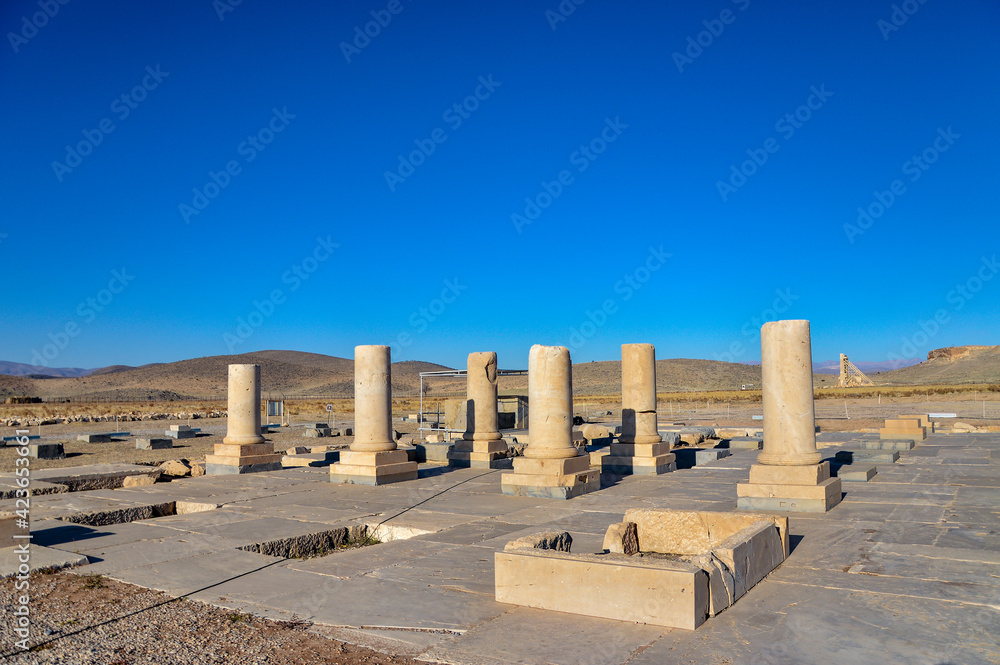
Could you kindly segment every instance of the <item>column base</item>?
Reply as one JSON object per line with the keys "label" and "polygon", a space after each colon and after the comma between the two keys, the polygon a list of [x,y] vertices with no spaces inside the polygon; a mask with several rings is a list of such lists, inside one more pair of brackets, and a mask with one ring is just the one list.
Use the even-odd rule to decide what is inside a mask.
{"label": "column base", "polygon": [[447,455],[449,466],[460,468],[500,468],[509,464],[506,462],[508,446],[503,440],[481,441],[471,441],[463,440],[456,443]]}
{"label": "column base", "polygon": [[749,482],[737,484],[738,509],[787,512],[825,512],[839,504],[842,498],[841,479],[830,477],[829,462],[823,462],[817,465],[799,466],[778,466],[756,464],[751,467]]}
{"label": "column base", "polygon": [[867,450],[898,450],[907,451],[913,449],[916,444],[912,439],[905,439],[901,438],[897,439],[893,438],[894,439],[865,440],[861,442],[861,448]]}
{"label": "column base", "polygon": [[376,486],[417,479],[418,475],[418,464],[409,460],[407,451],[395,450],[382,452],[367,452],[345,451],[340,453],[340,462],[330,465],[330,481],[334,483]]}
{"label": "column base", "polygon": [[259,443],[237,444],[224,442],[214,446],[214,454],[206,456],[206,475],[228,475],[252,473],[281,470],[282,466],[281,462],[283,455],[274,453],[273,443]]}
{"label": "column base", "polygon": [[617,456],[612,453],[602,458],[602,473],[612,475],[658,475],[677,470],[676,457],[674,453],[661,454],[654,457],[624,456]]}
{"label": "column base", "polygon": [[501,490],[504,495],[560,499],[568,499],[600,489],[600,472],[596,469],[590,469],[590,459],[589,454],[563,459],[539,459],[520,457],[513,459],[514,472],[503,474],[501,478]]}

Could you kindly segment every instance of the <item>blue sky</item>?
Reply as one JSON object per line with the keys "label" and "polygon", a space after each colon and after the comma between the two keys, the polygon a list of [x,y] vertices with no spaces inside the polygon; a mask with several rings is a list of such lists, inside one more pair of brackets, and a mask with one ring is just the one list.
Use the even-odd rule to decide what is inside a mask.
{"label": "blue sky", "polygon": [[997,344],[1000,302],[997,213],[1000,6],[990,1],[780,3],[748,0],[683,3],[536,1],[478,3],[408,0],[286,4],[200,0],[159,3],[7,1],[0,10],[0,73],[5,131],[0,136],[0,252],[6,284],[0,296],[0,359],[53,366],[131,365],[264,349],[291,349],[351,357],[355,344],[393,344],[393,360],[422,359],[462,367],[469,351],[496,350],[504,367],[525,367],[530,344],[569,345],[576,362],[618,358],[622,342],[653,342],[659,357],[759,360],[759,324],[774,318],[811,319],[814,359],[887,360],[956,344]]}

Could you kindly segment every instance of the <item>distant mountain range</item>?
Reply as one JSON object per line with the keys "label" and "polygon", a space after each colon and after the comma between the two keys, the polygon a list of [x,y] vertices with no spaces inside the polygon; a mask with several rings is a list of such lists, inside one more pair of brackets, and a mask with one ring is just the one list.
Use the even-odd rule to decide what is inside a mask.
{"label": "distant mountain range", "polygon": [[[225,398],[228,367],[231,363],[255,363],[261,365],[261,389],[270,396],[311,396],[352,397],[354,393],[354,360],[298,351],[259,351],[232,356],[215,356],[132,367],[117,365],[95,369],[35,367],[18,363],[0,363],[0,371],[20,374],[0,374],[0,395],[38,396],[48,400],[87,399],[98,401],[130,401],[182,399],[192,397]],[[914,385],[980,383],[1000,383],[1000,346],[962,346],[932,350],[925,361],[905,361],[909,366],[892,369],[891,363],[855,363],[879,385]],[[760,386],[761,364],[671,358],[656,360],[656,384],[659,391],[737,390],[742,386]],[[613,395],[621,390],[621,360],[576,363],[573,367],[573,391],[579,395]],[[420,394],[420,373],[449,369],[432,363],[409,360],[392,364],[392,390],[396,396],[414,396]],[[817,388],[836,386],[839,367],[836,361],[816,363],[812,381]],[[465,389],[465,379],[437,379],[424,383],[427,395],[461,394]],[[505,376],[501,382],[502,392],[522,394],[527,390],[527,376]],[[501,367],[518,366],[521,362],[506,363],[501,357]]]}

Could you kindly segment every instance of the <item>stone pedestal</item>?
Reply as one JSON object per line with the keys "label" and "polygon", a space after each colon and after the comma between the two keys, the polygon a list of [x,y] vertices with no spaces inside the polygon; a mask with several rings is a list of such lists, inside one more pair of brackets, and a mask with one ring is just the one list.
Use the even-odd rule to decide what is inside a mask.
{"label": "stone pedestal", "polygon": [[821,462],[821,456],[816,447],[811,344],[809,322],[804,320],[789,320],[765,323],[761,328],[762,394],[764,417],[764,443],[756,464],[751,467],[749,482],[737,485],[738,507],[742,509],[797,512],[825,512],[841,501],[841,480],[830,477],[829,463]]}
{"label": "stone pedestal", "polygon": [[409,461],[406,451],[398,450],[391,424],[391,388],[390,347],[368,345],[355,347],[355,439],[348,451],[341,452],[339,462],[331,466],[331,482],[368,485],[381,485],[418,478],[417,463]]}
{"label": "stone pedestal", "polygon": [[[281,470],[281,454],[274,454],[273,444],[267,443],[260,433],[260,366],[255,364],[229,364],[227,434],[222,443],[214,446],[214,455],[206,455],[206,475],[240,474],[266,471]],[[170,431],[178,433],[190,430],[183,426],[173,426]]]}
{"label": "stone pedestal", "polygon": [[467,407],[466,429],[461,440],[457,442],[447,456],[450,465],[457,467],[486,468],[498,468],[500,461],[506,459],[508,447],[498,429],[497,401],[498,397],[497,356],[495,352],[475,352],[468,355],[467,366]]}
{"label": "stone pedestal", "polygon": [[676,462],[669,443],[663,441],[657,429],[655,351],[652,344],[624,344],[622,348],[622,429],[617,442],[610,445],[610,453],[602,459],[602,472],[611,475],[656,475],[676,470]]}
{"label": "stone pedestal", "polygon": [[600,488],[600,475],[598,469],[590,470],[590,455],[572,444],[572,386],[570,353],[565,347],[535,345],[530,350],[529,363],[528,390],[532,413],[529,423],[529,442],[524,455],[513,460],[514,472],[502,475],[502,492],[507,495],[568,499]]}
{"label": "stone pedestal", "polygon": [[[922,442],[926,437],[927,428],[922,424],[924,416],[911,416],[901,417],[897,419],[889,419],[885,420],[884,425],[879,431],[881,442],[890,442],[901,440],[905,441]],[[890,444],[887,448],[893,448]]]}

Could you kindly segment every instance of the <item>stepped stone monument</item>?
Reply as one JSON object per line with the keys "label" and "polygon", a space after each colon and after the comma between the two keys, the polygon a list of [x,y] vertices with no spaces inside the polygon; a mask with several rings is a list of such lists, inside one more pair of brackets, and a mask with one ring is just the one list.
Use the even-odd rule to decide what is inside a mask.
{"label": "stepped stone monument", "polygon": [[282,469],[281,454],[274,454],[273,443],[267,443],[261,433],[261,413],[260,366],[255,364],[230,364],[228,379],[228,411],[227,434],[222,443],[214,446],[214,455],[206,455],[206,475],[238,474],[278,470]]}
{"label": "stepped stone monument", "polygon": [[341,451],[339,463],[331,465],[331,482],[367,485],[381,485],[418,478],[418,466],[416,462],[410,462],[406,451],[398,450],[391,423],[391,388],[390,347],[378,345],[363,345],[355,347],[355,438],[348,451]]}
{"label": "stepped stone monument", "polygon": [[566,347],[535,345],[530,349],[529,362],[528,391],[532,412],[529,422],[529,443],[523,456],[513,459],[514,472],[502,475],[502,494],[521,496],[566,499],[600,489],[600,471],[590,469],[590,457],[584,448],[578,449],[572,442],[572,422],[573,412],[571,364],[569,351]]}
{"label": "stepped stone monument", "polygon": [[749,482],[737,485],[738,507],[742,509],[802,512],[825,512],[841,502],[841,480],[830,476],[829,462],[822,462],[816,445],[811,343],[809,322],[805,320],[786,320],[766,323],[761,328],[762,379],[762,395],[764,418],[764,434],[763,449],[750,471]]}
{"label": "stepped stone monument", "polygon": [[506,459],[507,447],[498,428],[498,402],[497,354],[493,352],[475,352],[469,354],[467,364],[467,407],[466,430],[461,438],[447,454],[449,465],[459,467],[486,468],[497,468],[499,460]]}
{"label": "stepped stone monument", "polygon": [[624,344],[622,348],[622,430],[617,442],[610,444],[610,453],[602,459],[602,473],[622,475],[656,475],[676,470],[675,455],[670,452],[670,442],[664,442],[657,429],[655,351],[652,344]]}

